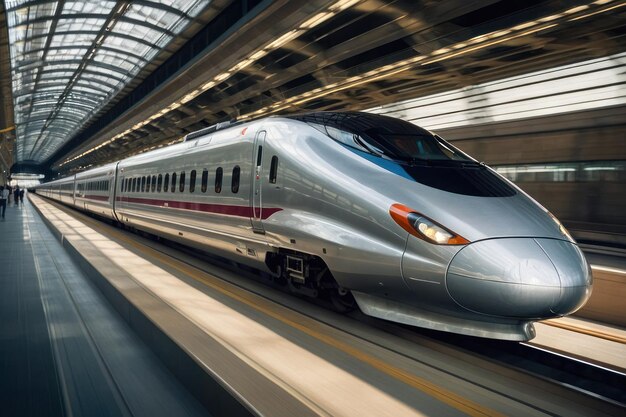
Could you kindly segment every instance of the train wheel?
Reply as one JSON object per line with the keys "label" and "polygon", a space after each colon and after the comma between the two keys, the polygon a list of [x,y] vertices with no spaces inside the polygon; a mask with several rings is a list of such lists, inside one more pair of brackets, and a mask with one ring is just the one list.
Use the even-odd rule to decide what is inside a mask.
{"label": "train wheel", "polygon": [[356,309],[357,307],[356,301],[349,290],[339,287],[330,290],[330,300],[334,309],[338,312],[343,313],[347,313],[352,311]]}

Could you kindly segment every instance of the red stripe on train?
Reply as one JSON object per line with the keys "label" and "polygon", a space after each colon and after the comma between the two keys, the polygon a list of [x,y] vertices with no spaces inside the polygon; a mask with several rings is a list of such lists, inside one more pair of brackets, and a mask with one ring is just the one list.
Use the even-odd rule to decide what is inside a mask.
{"label": "red stripe on train", "polygon": [[[116,200],[122,202],[151,205],[153,206],[175,208],[203,212],[243,217],[252,217],[253,213],[253,209],[248,206],[241,206],[217,204],[200,203],[192,202],[176,201],[156,199],[151,199],[131,197],[117,197]],[[275,213],[282,210],[282,208],[262,208],[262,219],[265,220]],[[259,210],[257,207],[257,215]]]}

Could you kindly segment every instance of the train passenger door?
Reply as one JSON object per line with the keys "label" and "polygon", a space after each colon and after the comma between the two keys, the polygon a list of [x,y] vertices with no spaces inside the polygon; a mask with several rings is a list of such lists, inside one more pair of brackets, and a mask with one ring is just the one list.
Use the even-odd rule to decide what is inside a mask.
{"label": "train passenger door", "polygon": [[251,203],[252,215],[251,220],[253,232],[263,234],[265,233],[262,223],[262,180],[263,148],[265,143],[266,131],[261,131],[257,133],[254,143],[254,154],[252,174],[252,182],[251,192],[252,194],[250,199]]}

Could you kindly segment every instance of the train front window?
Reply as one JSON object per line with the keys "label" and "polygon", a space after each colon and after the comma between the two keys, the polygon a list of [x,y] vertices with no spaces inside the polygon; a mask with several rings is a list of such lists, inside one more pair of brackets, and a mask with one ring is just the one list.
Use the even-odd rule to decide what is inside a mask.
{"label": "train front window", "polygon": [[474,162],[472,159],[439,137],[428,132],[409,132],[397,133],[387,132],[381,129],[373,128],[365,131],[360,134],[343,131],[339,129],[329,127],[327,130],[330,137],[348,146],[379,156],[389,159],[409,162],[420,161],[448,160]]}
{"label": "train front window", "polygon": [[294,119],[303,121],[338,142],[351,148],[387,159],[410,162],[423,161],[456,161],[475,162],[474,160],[436,135],[414,124],[398,119],[372,114],[352,112],[340,113],[326,112],[289,116]]}

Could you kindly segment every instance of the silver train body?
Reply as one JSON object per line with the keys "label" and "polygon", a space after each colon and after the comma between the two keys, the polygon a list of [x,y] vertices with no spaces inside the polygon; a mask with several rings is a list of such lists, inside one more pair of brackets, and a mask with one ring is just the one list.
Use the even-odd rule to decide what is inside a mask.
{"label": "silver train body", "polygon": [[325,112],[286,117],[274,117],[209,132],[193,139],[38,186],[37,193],[140,229],[191,245],[267,272],[297,292],[315,296],[324,292],[347,306],[352,297],[365,314],[410,325],[471,335],[517,341],[534,338],[533,321],[570,314],[580,308],[590,296],[592,283],[590,269],[579,248],[556,219],[520,189],[430,132],[396,119],[369,114]]}

